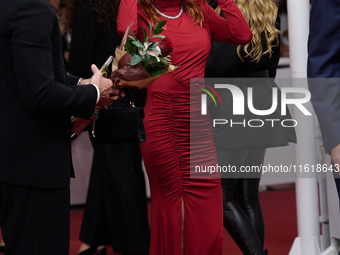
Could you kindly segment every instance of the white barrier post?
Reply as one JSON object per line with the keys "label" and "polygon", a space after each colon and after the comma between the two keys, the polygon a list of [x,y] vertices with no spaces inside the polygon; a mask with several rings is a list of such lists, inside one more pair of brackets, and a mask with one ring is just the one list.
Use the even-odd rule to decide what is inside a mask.
{"label": "white barrier post", "polygon": [[[318,195],[317,182],[317,178],[300,178],[297,173],[296,180],[297,219],[298,221],[298,237],[296,238],[289,254],[292,255],[316,255],[320,254],[319,245],[320,232],[319,227]],[[307,43],[309,31],[309,0],[287,0],[288,14],[289,49],[292,84],[293,87],[301,87],[308,88],[307,83]],[[313,117],[304,116],[299,109],[293,108],[293,116],[298,122],[296,129],[298,141],[295,148],[296,166],[302,166],[302,170],[307,166],[315,166],[316,162],[315,155],[315,142],[314,121]],[[314,112],[310,102],[304,105],[310,112]]]}

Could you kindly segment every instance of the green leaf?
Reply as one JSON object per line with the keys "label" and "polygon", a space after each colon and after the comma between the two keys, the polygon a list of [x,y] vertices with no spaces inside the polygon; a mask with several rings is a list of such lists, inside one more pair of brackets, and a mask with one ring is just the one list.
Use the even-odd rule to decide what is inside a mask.
{"label": "green leaf", "polygon": [[156,48],[148,48],[147,52],[148,51],[154,51],[158,53],[160,56],[161,52]]}
{"label": "green leaf", "polygon": [[129,38],[133,41],[137,41],[136,40],[133,36],[129,35],[128,38]]}
{"label": "green leaf", "polygon": [[169,65],[172,63],[170,62],[165,60],[161,58],[162,59],[160,59],[162,63]]}
{"label": "green leaf", "polygon": [[139,41],[132,41],[132,44],[140,48],[144,48],[144,45]]}
{"label": "green leaf", "polygon": [[152,23],[149,21],[150,35],[151,36],[153,31],[152,28]]}
{"label": "green leaf", "polygon": [[131,66],[132,66],[136,65],[143,60],[142,56],[138,55],[134,55],[131,60]]}
{"label": "green leaf", "polygon": [[155,41],[153,41],[149,46],[148,48],[156,48],[157,47],[159,43]]}
{"label": "green leaf", "polygon": [[147,33],[144,27],[142,27],[143,32],[144,36],[144,41],[148,41],[148,38]]}
{"label": "green leaf", "polygon": [[131,40],[127,40],[124,46],[125,50],[126,51],[130,53],[131,53],[132,46],[131,42],[133,42]]}
{"label": "green leaf", "polygon": [[155,41],[154,41],[149,45],[152,47],[154,47],[158,46],[159,43]]}
{"label": "green leaf", "polygon": [[154,36],[150,37],[150,39],[155,38],[161,38],[162,39],[166,37],[163,35],[152,35]]}
{"label": "green leaf", "polygon": [[155,25],[155,28],[153,32],[153,34],[158,34],[162,32],[163,32],[162,26],[163,27],[166,23],[168,21],[164,20],[159,22]]}
{"label": "green leaf", "polygon": [[162,28],[155,28],[155,31],[154,29],[153,34],[158,34],[164,31],[163,30]]}
{"label": "green leaf", "polygon": [[158,63],[158,61],[156,57],[152,56],[150,56],[150,60],[155,63]]}
{"label": "green leaf", "polygon": [[146,69],[149,64],[150,60],[150,56],[147,52],[144,56],[144,68]]}

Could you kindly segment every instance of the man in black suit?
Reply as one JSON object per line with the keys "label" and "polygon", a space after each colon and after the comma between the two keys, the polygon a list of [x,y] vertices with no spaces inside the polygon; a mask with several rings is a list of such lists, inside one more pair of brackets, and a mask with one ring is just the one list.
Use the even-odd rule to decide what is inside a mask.
{"label": "man in black suit", "polygon": [[[330,154],[335,168],[340,167],[340,74],[340,0],[313,0],[312,4],[310,20],[310,32],[308,44],[308,77],[314,79],[309,79],[308,83],[312,98],[312,103],[318,118],[322,133],[323,143],[326,152]],[[340,183],[339,174],[335,173],[335,180],[338,192],[340,196]]]}
{"label": "man in black suit", "polygon": [[0,115],[2,120],[0,126],[0,181],[3,185],[3,199],[1,221],[1,226],[6,246],[5,254],[24,255],[36,254],[47,255],[64,255],[69,254],[69,214],[70,200],[69,191],[70,177],[73,173],[71,157],[70,130],[70,116],[78,116],[84,118],[90,118],[96,106],[109,104],[118,97],[119,91],[112,88],[112,82],[102,77],[101,73],[94,64],[91,70],[95,73],[90,79],[81,80],[80,84],[85,86],[76,86],[80,79],[75,77],[67,77],[62,59],[60,30],[57,17],[47,0],[0,0]]}

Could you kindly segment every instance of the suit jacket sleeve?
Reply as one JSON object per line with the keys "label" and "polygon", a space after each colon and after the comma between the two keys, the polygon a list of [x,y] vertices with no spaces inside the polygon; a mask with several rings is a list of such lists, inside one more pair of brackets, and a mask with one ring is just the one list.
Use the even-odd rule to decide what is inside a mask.
{"label": "suit jacket sleeve", "polygon": [[72,75],[68,75],[68,81],[70,85],[77,85],[80,78],[83,78],[81,77],[80,77]]}
{"label": "suit jacket sleeve", "polygon": [[[9,25],[11,36],[13,63],[19,88],[20,96],[28,107],[33,110],[54,113],[62,113],[80,116],[86,118],[90,117],[93,113],[97,94],[96,90],[93,85],[79,86],[70,86],[56,82],[54,74],[55,68],[53,58],[62,57],[53,52],[52,34],[58,32],[59,27],[55,26],[56,18],[55,14],[49,5],[47,1],[25,1],[20,3],[11,18]],[[65,82],[67,79],[65,72]]]}
{"label": "suit jacket sleeve", "polygon": [[308,61],[307,72],[309,79],[308,83],[311,94],[311,100],[318,118],[321,129],[325,151],[329,153],[336,145],[340,144],[340,65],[340,24],[339,1],[333,0],[314,0],[312,6],[310,20],[310,31],[308,43]]}

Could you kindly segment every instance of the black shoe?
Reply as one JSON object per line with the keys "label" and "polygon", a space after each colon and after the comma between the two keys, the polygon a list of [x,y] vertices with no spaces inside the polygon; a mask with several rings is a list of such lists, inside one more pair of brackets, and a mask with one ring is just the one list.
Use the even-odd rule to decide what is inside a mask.
{"label": "black shoe", "polygon": [[264,255],[268,255],[268,250],[266,250],[268,249],[264,250]]}
{"label": "black shoe", "polygon": [[5,251],[6,247],[5,245],[1,246],[0,247],[0,252],[3,253]]}

